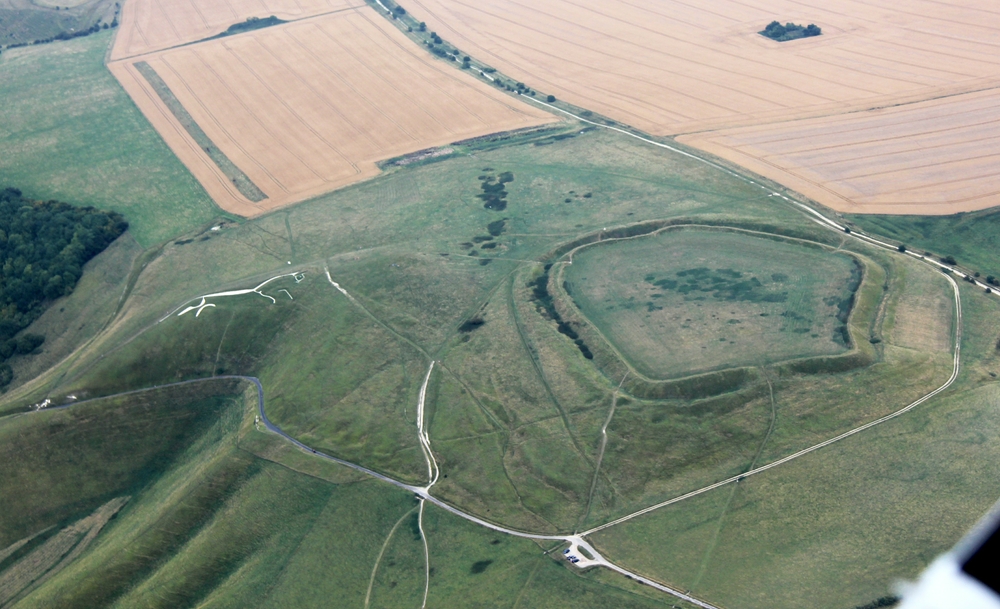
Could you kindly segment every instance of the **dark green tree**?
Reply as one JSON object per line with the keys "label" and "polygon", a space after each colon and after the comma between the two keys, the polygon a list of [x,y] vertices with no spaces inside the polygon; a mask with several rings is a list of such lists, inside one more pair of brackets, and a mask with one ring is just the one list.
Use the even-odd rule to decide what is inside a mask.
{"label": "dark green tree", "polygon": [[[34,334],[16,335],[38,318],[53,300],[71,293],[82,273],[84,264],[103,250],[127,229],[128,224],[119,213],[101,211],[91,207],[76,207],[56,201],[39,202],[24,199],[20,190],[9,188],[0,191],[0,364],[13,355],[32,353],[43,343],[44,337]],[[10,376],[0,372],[0,388],[7,383],[1,382]]]}

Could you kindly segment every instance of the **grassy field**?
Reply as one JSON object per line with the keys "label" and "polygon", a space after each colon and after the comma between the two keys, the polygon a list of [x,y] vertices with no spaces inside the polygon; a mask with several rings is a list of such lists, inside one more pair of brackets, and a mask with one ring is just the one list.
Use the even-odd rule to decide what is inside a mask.
{"label": "grassy field", "polygon": [[0,527],[0,546],[5,547],[46,527],[58,525],[95,509],[112,497],[129,494],[161,474],[174,457],[216,421],[229,400],[215,396],[232,392],[232,383],[219,382],[199,386],[167,390],[156,396],[145,394],[136,397],[104,400],[66,410],[8,417],[0,420],[0,431],[3,435],[3,468],[0,474],[4,488],[18,488],[20,493],[3,493]]}
{"label": "grassy field", "polygon": [[132,235],[145,248],[200,227],[221,214],[195,180],[170,151],[104,66],[104,56],[112,34],[106,32],[75,40],[9,50],[0,55],[0,97],[5,100],[0,112],[0,150],[0,184],[21,188],[26,197],[44,200],[52,199],[118,211],[129,221]]}
{"label": "grassy field", "polygon": [[[45,397],[92,396],[223,373],[254,375],[263,382],[270,419],[311,446],[417,484],[427,476],[417,439],[417,395],[431,360],[437,361],[428,386],[425,423],[442,475],[434,493],[473,514],[538,533],[581,530],[794,452],[907,404],[943,382],[950,373],[951,299],[944,275],[897,254],[873,252],[842,234],[826,233],[789,205],[710,167],[611,133],[588,131],[464,150],[450,158],[390,168],[376,179],[248,221],[173,240],[145,256],[126,280],[109,278],[66,300],[65,310],[85,310],[84,296],[114,285],[116,315],[82,349],[53,352],[49,371],[4,395],[2,408],[21,410]],[[130,501],[80,558],[25,598],[24,605],[309,606],[341,598],[351,605],[396,606],[418,603],[423,593],[423,541],[413,534],[413,496],[314,459],[254,429],[252,413],[222,405],[148,481],[130,490]],[[625,285],[650,286],[691,268],[707,267],[710,282],[723,268],[757,277],[767,294],[806,275],[832,277],[829,295],[842,298],[856,254],[870,274],[859,290],[849,330],[868,360],[845,368],[761,363],[737,388],[699,397],[638,398],[580,351],[535,293],[546,266],[582,239],[643,221],[693,220],[811,237],[851,253],[826,253],[774,241],[745,268],[733,259],[742,241],[728,242],[723,255],[708,242],[687,243],[692,256],[721,258],[687,266],[618,263]],[[587,606],[655,606],[672,602],[619,576],[572,572],[532,542],[501,537],[428,507],[423,516],[433,571],[428,606],[548,606],[566,601]],[[992,383],[994,337],[983,334],[960,382],[965,389]],[[740,580],[714,576],[710,561],[700,581],[718,581],[704,596],[724,604],[739,593]],[[201,303],[201,295],[251,288],[290,272],[253,292],[206,299],[204,310],[176,313]],[[803,290],[798,279],[783,303],[718,300],[743,306],[786,305]],[[644,570],[646,564],[600,538],[611,555]],[[636,245],[690,234],[701,240],[705,230],[636,239]],[[48,525],[38,521],[11,535],[11,544]],[[832,325],[822,335],[792,334],[790,338],[831,343]],[[830,562],[830,579],[843,582],[854,573]],[[101,505],[95,500],[65,517],[79,519]],[[686,553],[696,576],[703,557],[698,548]],[[657,292],[686,305],[678,285]],[[836,498],[845,508],[860,500],[847,489]],[[987,309],[973,323],[985,328],[995,313]],[[814,295],[812,310],[837,310]],[[607,242],[583,251],[597,253],[616,246]],[[135,430],[136,443],[157,430]],[[3,419],[0,425],[37,419]]]}
{"label": "grassy field", "polygon": [[565,287],[583,313],[635,369],[649,377],[659,379],[730,367],[772,364],[782,360],[839,353],[848,348],[843,331],[854,290],[860,282],[860,274],[851,257],[739,233],[693,230],[674,230],[643,238],[592,246],[577,252],[564,272]]}
{"label": "grassy field", "polygon": [[953,256],[961,266],[980,273],[984,277],[992,275],[1000,279],[1000,266],[997,262],[995,253],[1000,245],[1000,212],[995,209],[945,216],[921,216],[851,215],[849,219],[862,229],[888,237],[904,244],[912,251],[929,252],[936,257]]}
{"label": "grassy field", "polygon": [[[186,445],[172,447],[158,471],[149,471],[126,508],[84,556],[17,603],[17,607],[174,606],[198,603],[207,606],[308,606],[332,594],[329,559],[335,557],[339,576],[335,583],[339,598],[363,602],[371,564],[382,540],[399,515],[411,509],[413,501],[406,493],[372,482],[334,484],[317,476],[302,474],[240,449],[239,429],[253,423],[238,390],[235,400],[227,400],[228,406],[212,412],[158,391],[143,395],[163,426],[163,408],[208,418],[207,425],[185,427],[190,438]],[[80,435],[123,451],[136,450],[123,442],[153,441],[158,434],[132,427],[108,438],[105,425],[121,429],[99,409],[93,419],[95,430],[80,430]],[[64,468],[67,478],[75,474],[75,482],[53,480],[49,489],[69,492],[85,478],[79,474],[91,465],[84,462]],[[121,410],[134,415],[136,397],[122,401]],[[36,448],[34,452],[44,458],[52,449]],[[65,413],[86,416],[86,407]],[[80,446],[80,441],[64,443],[68,447]],[[139,461],[119,458],[121,464]]]}
{"label": "grassy field", "polygon": [[[276,450],[274,436],[257,432],[237,388],[228,382],[215,384],[214,390],[228,393],[210,409],[198,401],[185,401],[209,390],[207,384],[145,393],[67,410],[4,420],[0,429],[17,437],[20,421],[30,421],[29,429],[72,425],[76,435],[59,443],[37,443],[30,434],[12,448],[49,464],[61,452],[90,445],[95,457],[62,466],[64,478],[47,480],[49,502],[56,491],[73,498],[98,457],[135,466],[137,441],[148,443],[159,435],[148,427],[151,419],[180,426],[188,435],[161,458],[157,469],[144,468],[142,481],[129,487],[121,477],[105,493],[133,492],[130,502],[78,559],[14,602],[16,607],[174,606],[237,607],[314,606],[336,598],[338,604],[395,607],[421,601],[424,589],[425,562],[415,503],[410,495],[374,481],[361,481],[341,468],[306,473],[257,456]],[[608,583],[573,575],[557,557],[546,557],[535,543],[490,532],[435,508],[427,508],[424,525],[430,550],[431,606],[493,606],[498,598],[525,608],[569,601],[581,606],[663,607],[665,602],[623,590],[624,582]],[[45,540],[31,536],[63,521],[36,519],[14,535],[26,532],[30,542],[0,561],[0,578]],[[11,516],[32,509],[24,500],[41,496],[6,497]],[[16,460],[5,460],[3,469],[39,470]],[[79,503],[71,506],[77,515],[91,509]],[[192,416],[203,422],[192,426]],[[128,453],[132,459],[113,458]]]}
{"label": "grassy field", "polygon": [[[949,548],[990,506],[1000,492],[997,482],[997,385],[988,373],[1000,368],[1000,360],[990,338],[970,336],[962,345],[968,359],[960,388],[880,427],[776,469],[599,533],[594,539],[605,554],[725,606],[766,607],[812,606],[850,609],[891,593],[893,581],[914,578],[937,554]],[[990,320],[999,312],[996,303],[982,300],[966,289],[965,319],[970,326]]]}
{"label": "grassy field", "polygon": [[104,25],[105,29],[111,24],[118,14],[120,6],[112,0],[71,0],[67,1],[43,0],[35,2],[28,0],[1,0],[0,5],[0,46],[23,43],[30,44],[37,40],[48,40],[60,34],[66,35],[88,30],[97,23]]}

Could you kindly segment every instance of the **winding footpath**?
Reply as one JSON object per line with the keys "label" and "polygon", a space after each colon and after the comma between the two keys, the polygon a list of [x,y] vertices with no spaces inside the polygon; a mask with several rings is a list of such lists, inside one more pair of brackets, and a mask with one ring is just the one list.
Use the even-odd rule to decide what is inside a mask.
{"label": "winding footpath", "polygon": [[[952,276],[945,274],[954,292],[955,322],[953,370],[949,379],[941,386],[897,411],[765,465],[637,511],[607,523],[573,535],[540,535],[504,527],[463,511],[433,496],[430,491],[440,476],[440,471],[431,449],[429,433],[425,429],[425,404],[427,388],[436,362],[431,361],[420,391],[417,412],[418,440],[428,468],[428,482],[426,486],[411,485],[357,464],[311,448],[288,434],[270,420],[266,415],[264,390],[259,378],[239,375],[223,375],[154,386],[43,409],[54,410],[72,407],[96,400],[125,396],[170,387],[226,379],[250,382],[256,387],[258,417],[266,429],[313,456],[344,466],[412,493],[421,501],[418,523],[424,541],[426,582],[423,601],[425,607],[429,590],[429,552],[422,526],[424,504],[430,503],[459,517],[499,533],[534,540],[560,541],[569,544],[569,553],[579,559],[575,566],[582,569],[597,566],[607,568],[635,581],[676,597],[704,609],[719,609],[709,603],[628,570],[604,558],[585,538],[593,534],[662,508],[772,469],[903,415],[944,391],[954,383],[959,374],[962,333],[962,312],[959,288]],[[525,97],[530,101],[594,126],[615,131],[706,164],[716,169],[767,191],[767,187],[714,162],[669,145],[640,136],[623,129],[594,122],[533,98]],[[190,300],[159,320],[163,321],[174,314],[183,315],[194,310],[196,318],[204,308],[214,306],[209,299],[255,293],[275,302],[273,298],[260,290],[269,283],[284,277],[293,277],[297,283],[302,280],[303,272],[275,276],[253,288],[208,294]],[[879,248],[897,251],[896,246],[847,228],[804,204],[777,192],[770,192],[767,196],[778,197],[796,206],[818,224]],[[943,264],[907,250],[907,255],[958,275],[970,283],[987,291],[990,287],[948,265]],[[329,283],[351,301],[356,301],[344,288],[333,280],[328,269],[324,269]]]}
{"label": "winding footpath", "polygon": [[[895,412],[773,462],[663,502],[653,505],[591,529],[573,535],[545,535],[516,530],[490,522],[453,506],[432,495],[431,488],[439,479],[440,470],[432,452],[429,434],[425,428],[425,405],[428,385],[436,362],[431,361],[419,393],[417,413],[418,440],[428,468],[428,484],[424,486],[408,484],[355,463],[328,454],[310,447],[291,436],[270,420],[266,414],[264,389],[258,377],[238,375],[223,375],[160,385],[43,409],[60,410],[99,400],[136,394],[166,388],[218,380],[236,380],[253,383],[257,392],[257,408],[259,420],[269,432],[274,433],[301,450],[318,458],[344,466],[412,493],[421,501],[418,521],[425,552],[425,587],[423,604],[425,608],[429,587],[429,551],[422,525],[424,506],[428,502],[459,517],[494,531],[522,538],[537,540],[560,541],[569,544],[569,553],[580,560],[573,565],[581,569],[597,566],[607,568],[635,581],[674,596],[704,609],[718,609],[717,607],[683,592],[628,570],[604,558],[585,538],[598,532],[651,512],[771,469],[825,447],[902,415],[944,391],[956,380],[960,369],[960,353],[962,330],[961,300],[957,283],[946,275],[953,289],[956,314],[955,342],[952,375],[943,385]],[[202,302],[209,297],[254,293],[276,277],[252,289],[219,293],[202,297]],[[327,271],[327,279],[345,296],[353,301],[349,293],[335,282]],[[190,307],[183,312],[195,309]]]}

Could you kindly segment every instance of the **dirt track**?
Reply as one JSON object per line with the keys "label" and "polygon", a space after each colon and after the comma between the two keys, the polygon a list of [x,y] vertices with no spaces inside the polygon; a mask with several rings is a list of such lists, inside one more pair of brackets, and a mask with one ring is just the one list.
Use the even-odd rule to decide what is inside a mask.
{"label": "dirt track", "polygon": [[[548,113],[521,103],[433,57],[412,43],[388,21],[363,7],[111,63],[110,69],[181,160],[186,164],[222,208],[243,215],[254,215],[377,175],[379,160],[490,133],[537,125],[556,120]],[[183,128],[132,63],[142,60],[151,66],[210,139],[268,198],[255,205],[242,196]]]}

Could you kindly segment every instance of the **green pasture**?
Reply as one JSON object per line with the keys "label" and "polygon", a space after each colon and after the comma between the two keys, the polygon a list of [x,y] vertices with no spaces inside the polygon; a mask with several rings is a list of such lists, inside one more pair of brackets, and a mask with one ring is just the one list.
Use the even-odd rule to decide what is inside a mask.
{"label": "green pasture", "polygon": [[[412,496],[384,484],[330,471],[335,476],[306,474],[258,456],[279,440],[252,427],[254,391],[242,392],[234,382],[218,380],[98,401],[68,410],[29,415],[0,422],[0,431],[16,439],[10,449],[23,456],[4,460],[0,476],[35,476],[47,491],[5,496],[4,544],[67,524],[104,497],[128,494],[131,500],[84,555],[17,599],[13,607],[177,606],[234,607],[318,606],[335,599],[338,606],[405,606],[421,601],[425,583],[424,540],[416,524],[417,505]],[[557,556],[546,556],[535,542],[494,533],[430,506],[423,516],[430,556],[431,606],[494,606],[498,599],[528,607],[570,602],[582,606],[663,607],[664,601],[628,593],[621,586],[573,574]],[[0,572],[30,553],[37,542],[0,563]],[[58,476],[38,477],[44,466],[59,463]],[[88,449],[84,459],[73,459],[81,449]],[[108,476],[93,475],[106,467]]]}
{"label": "green pasture", "polygon": [[638,372],[657,380],[722,368],[772,364],[783,360],[840,353],[848,349],[842,332],[855,288],[860,282],[860,271],[850,257],[791,242],[784,242],[738,232],[679,229],[640,238],[604,243],[579,250],[564,271],[564,286],[582,312]]}
{"label": "green pasture", "polygon": [[[877,428],[767,472],[598,533],[593,540],[606,556],[725,606],[758,607],[823,607],[851,609],[892,593],[895,581],[914,579],[935,556],[951,547],[995,501],[1000,489],[996,483],[997,389],[995,382],[979,380]],[[993,369],[998,359],[991,355]]]}
{"label": "green pasture", "polygon": [[118,211],[129,221],[132,235],[145,248],[203,226],[222,213],[156,133],[104,65],[105,52],[111,40],[110,30],[74,40],[6,50],[0,56],[0,134],[0,186],[19,187],[27,198],[42,200],[53,199]]}
{"label": "green pasture", "polygon": [[100,23],[107,28],[116,18],[121,6],[112,0],[74,0],[59,2],[44,0],[33,2],[29,0],[0,0],[0,47],[13,44],[30,44],[37,40],[47,40],[59,35],[88,30],[96,23]]}
{"label": "green pasture", "polygon": [[[108,315],[97,328],[71,330],[54,313],[44,321],[62,342],[37,365],[40,376],[2,396],[2,411],[20,411],[43,398],[91,397],[218,374],[252,374],[263,382],[270,419],[308,445],[413,483],[423,483],[427,470],[417,442],[417,396],[431,360],[436,362],[427,391],[426,426],[442,474],[435,495],[480,517],[532,532],[568,532],[585,529],[788,454],[897,409],[942,383],[950,375],[951,291],[942,274],[893,253],[881,254],[819,227],[787,203],[705,165],[609,132],[589,131],[573,137],[463,152],[445,160],[389,170],[380,177],[259,218],[169,240],[120,273],[67,298],[65,311],[85,311],[84,295],[106,294],[93,311]],[[317,460],[254,428],[251,410],[221,409],[185,435],[161,467],[133,485],[133,498],[85,555],[23,600],[24,606],[311,606],[339,599],[352,606],[404,606],[420,603],[424,583],[423,541],[413,533],[413,496]],[[740,385],[692,397],[639,398],[563,333],[536,289],[547,265],[592,236],[653,220],[731,225],[819,240],[850,255],[723,231],[685,230],[583,248],[565,270],[571,294],[603,333],[613,324],[663,323],[668,309],[716,307],[697,319],[716,344],[685,336],[681,349],[740,355],[731,362],[753,370]],[[669,606],[677,603],[616,575],[574,572],[533,542],[498,535],[427,506],[424,515],[432,571],[429,606]],[[645,297],[641,306],[594,313],[579,298],[600,273]],[[857,255],[871,274],[858,293],[849,321],[852,350],[833,339]],[[960,383],[990,385],[992,337],[983,334]],[[715,574],[710,559],[699,582],[718,581],[717,588],[700,588],[708,600],[727,604],[740,583]],[[507,172],[505,210],[484,208],[482,185]],[[247,289],[289,272],[254,294],[208,298],[213,307],[176,315],[206,294]],[[638,368],[652,358],[619,338],[611,341]],[[601,548],[637,569],[647,565],[600,538]],[[704,555],[699,546],[678,555],[688,557],[695,581]],[[852,572],[830,562],[830,581],[847,581]],[[750,323],[769,342],[764,350],[749,341]],[[838,369],[829,362],[863,352],[865,358]],[[755,552],[775,552],[768,537],[756,537]],[[845,488],[836,501],[852,505],[858,491]],[[649,538],[678,547],[665,532],[648,531]],[[818,363],[809,369],[786,362],[807,356]],[[703,268],[691,285],[676,273]],[[975,323],[981,329],[995,312],[985,309]],[[746,289],[736,280],[752,276],[760,282]],[[157,431],[135,430],[135,443]],[[689,372],[712,367],[688,360]],[[670,583],[688,581],[650,571]],[[809,333],[793,331],[809,319]]]}
{"label": "green pasture", "polygon": [[[703,399],[654,401],[620,398],[608,431],[608,442],[587,528],[773,461],[896,410],[941,385],[952,372],[950,347],[943,350],[912,346],[930,334],[943,335],[950,345],[952,327],[951,291],[942,274],[914,261],[899,260],[893,267],[889,293],[900,295],[900,300],[885,302],[886,321],[879,326],[881,355],[875,363],[835,373],[805,374],[787,372],[781,365],[761,367],[761,378],[737,391]],[[926,293],[939,295],[908,309],[898,306]]]}
{"label": "green pasture", "polygon": [[985,210],[944,216],[910,216],[868,215],[856,214],[849,216],[850,220],[862,229],[898,241],[912,251],[932,255],[936,258],[952,256],[963,267],[980,274],[984,278],[991,275],[1000,279],[1000,265],[995,254],[1000,246],[1000,213],[994,208]]}
{"label": "green pasture", "polygon": [[0,482],[4,488],[19,490],[0,495],[0,546],[5,547],[42,529],[68,521],[89,512],[113,497],[131,494],[162,473],[177,454],[213,425],[231,403],[226,394],[234,390],[231,382],[218,381],[92,402],[69,409],[0,418],[1,451]]}

